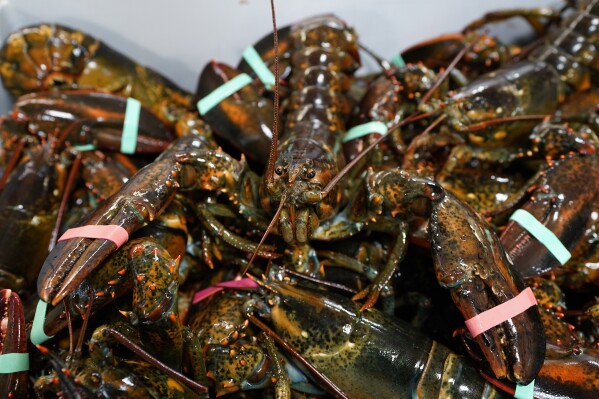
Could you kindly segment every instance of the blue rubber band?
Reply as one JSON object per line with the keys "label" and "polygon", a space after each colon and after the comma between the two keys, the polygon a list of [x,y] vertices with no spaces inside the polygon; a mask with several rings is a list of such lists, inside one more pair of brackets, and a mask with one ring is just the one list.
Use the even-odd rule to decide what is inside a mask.
{"label": "blue rubber band", "polygon": [[225,99],[239,90],[252,82],[252,78],[247,74],[243,73],[226,82],[205,97],[198,101],[197,106],[199,112],[202,116]]}
{"label": "blue rubber band", "polygon": [[348,130],[342,140],[343,143],[350,141],[369,134],[374,133],[378,133],[382,135],[386,134],[388,131],[386,124],[382,122],[377,121],[370,122],[355,126]]}
{"label": "blue rubber band", "polygon": [[126,110],[121,140],[121,145],[120,152],[126,154],[134,154],[136,150],[141,105],[140,101],[133,98],[127,98]]}
{"label": "blue rubber band", "polygon": [[557,236],[537,220],[533,215],[526,211],[518,208],[509,219],[515,221],[546,247],[549,252],[563,265],[571,258],[571,255],[567,248],[563,245]]}
{"label": "blue rubber band", "polygon": [[72,146],[72,150],[73,149],[80,152],[91,151],[95,150],[97,148],[92,144],[84,144],[80,145],[76,145]]}
{"label": "blue rubber band", "polygon": [[29,370],[29,353],[9,353],[0,355],[0,374],[7,374],[26,371]]}
{"label": "blue rubber band", "polygon": [[533,399],[535,380],[532,381],[532,382],[527,385],[524,385],[516,384],[515,395],[514,393],[514,398],[521,399]]}
{"label": "blue rubber band", "polygon": [[390,61],[390,63],[398,67],[404,67],[407,65],[400,54],[396,54]]}
{"label": "blue rubber band", "polygon": [[243,57],[245,60],[256,74],[259,79],[260,79],[267,89],[269,89],[274,86],[276,81],[274,75],[266,65],[254,47],[250,46],[243,51]]}
{"label": "blue rubber band", "polygon": [[44,331],[43,327],[44,325],[47,307],[47,303],[41,300],[40,299],[37,305],[32,327],[30,335],[30,339],[33,344],[36,345],[40,344],[48,340],[54,336],[47,336]]}

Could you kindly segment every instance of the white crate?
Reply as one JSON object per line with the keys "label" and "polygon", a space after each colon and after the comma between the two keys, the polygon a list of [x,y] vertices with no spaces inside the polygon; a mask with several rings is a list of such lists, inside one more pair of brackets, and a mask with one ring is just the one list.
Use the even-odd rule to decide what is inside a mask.
{"label": "white crate", "polygon": [[[61,23],[93,35],[142,64],[157,70],[189,91],[193,91],[200,71],[210,59],[236,64],[243,50],[272,29],[269,0],[171,0],[167,2],[142,0],[103,0],[99,1],[55,0],[0,0],[0,37],[2,41],[11,32],[24,26],[41,22]],[[532,7],[556,3],[556,0],[497,0],[493,1],[469,0],[424,0],[420,1],[392,0],[290,0],[284,1],[276,0],[278,26],[287,25],[308,16],[334,12],[355,28],[363,43],[383,56],[390,57],[411,44],[444,33],[459,31],[466,23],[480,16],[486,11],[514,7]],[[0,87],[0,115],[8,110],[10,101],[4,89]]]}

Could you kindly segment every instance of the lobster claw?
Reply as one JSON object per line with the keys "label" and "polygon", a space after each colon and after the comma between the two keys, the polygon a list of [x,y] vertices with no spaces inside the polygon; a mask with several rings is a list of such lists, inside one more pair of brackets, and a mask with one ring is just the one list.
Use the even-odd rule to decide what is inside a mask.
{"label": "lobster claw", "polygon": [[[83,223],[87,225],[117,225],[125,229],[129,235],[150,221],[167,206],[174,196],[179,185],[181,166],[175,159],[174,154],[190,148],[198,148],[208,145],[198,136],[187,136],[177,140],[154,162],[143,168],[124,185],[119,192],[108,199]],[[78,286],[101,262],[117,249],[117,245],[111,241],[100,239],[74,238],[66,241],[59,241],[45,260],[39,275],[37,285],[40,298],[55,306]]]}
{"label": "lobster claw", "polygon": [[[209,109],[200,108],[200,113],[206,122],[210,124],[215,133],[246,154],[261,162],[268,159],[272,135],[273,117],[273,101],[260,96],[260,83],[253,82],[238,90],[235,94],[224,99]],[[220,87],[235,78],[242,79],[242,74],[227,65],[215,62],[211,62],[205,66],[200,76],[195,96],[200,100],[199,104]]]}
{"label": "lobster claw", "polygon": [[[505,253],[498,238],[481,218],[476,213],[450,193],[446,192],[445,198],[434,204],[431,215],[430,234],[436,272],[439,283],[450,290],[451,296],[466,320],[507,301],[517,296],[524,287],[524,283],[510,270],[512,266]],[[532,306],[522,313],[478,335],[476,339],[497,378],[507,378],[518,383],[527,384],[534,379],[543,363],[545,352],[545,339],[542,322],[536,306]]]}
{"label": "lobster claw", "polygon": [[[586,156],[580,155],[557,161],[540,176],[539,188],[533,195],[532,199],[520,208],[526,210],[547,228],[560,240],[564,247],[570,250],[577,244],[583,233],[599,197],[599,159],[596,155]],[[559,264],[558,259],[548,251],[542,243],[534,238],[516,222],[510,221],[501,237],[501,241],[519,273],[524,277],[528,277],[546,273]]]}
{"label": "lobster claw", "polygon": [[[143,168],[128,181],[119,191],[104,202],[83,224],[88,226],[99,225],[118,226],[126,231],[128,236],[150,222],[166,208],[175,196],[179,188],[217,189],[230,184],[229,190],[233,190],[240,179],[239,175],[245,170],[243,164],[220,151],[216,151],[212,142],[202,136],[192,135],[179,138],[152,163]],[[108,239],[72,238],[59,242],[52,250],[44,262],[37,281],[38,294],[42,300],[56,306],[59,302],[76,289],[81,282],[112,253],[119,248],[116,243]],[[221,166],[221,171],[215,178],[214,165]]]}
{"label": "lobster claw", "polygon": [[[3,327],[0,330],[0,347],[2,355],[11,354],[27,354],[27,338],[23,310],[21,301],[18,295],[9,289],[4,289],[0,291],[0,310],[2,318],[0,323]],[[0,396],[6,398],[15,397],[19,398],[27,396],[28,388],[28,375],[27,370],[7,373],[0,369]],[[5,364],[11,363],[16,364],[14,360]]]}
{"label": "lobster claw", "polygon": [[[54,91],[33,93],[19,97],[15,103],[14,110],[35,122],[39,129],[50,133],[55,129],[62,126],[61,131],[71,133],[64,138],[74,145],[94,144],[103,149],[119,151],[122,145],[123,127],[126,122],[127,98],[109,93],[86,90],[74,90],[70,91]],[[139,110],[139,118],[135,148],[136,153],[160,153],[176,138],[175,134],[168,128],[150,111],[142,105]],[[76,129],[69,128],[74,124],[84,124],[87,129],[80,126]]]}

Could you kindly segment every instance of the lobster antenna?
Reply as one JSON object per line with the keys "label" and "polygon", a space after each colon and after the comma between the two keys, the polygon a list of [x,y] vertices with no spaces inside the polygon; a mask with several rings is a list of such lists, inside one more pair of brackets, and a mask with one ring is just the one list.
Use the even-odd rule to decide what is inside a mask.
{"label": "lobster antenna", "polygon": [[[274,63],[275,86],[274,95],[274,109],[273,128],[270,153],[266,171],[266,183],[267,187],[273,183],[274,177],[274,165],[277,157],[278,141],[278,128],[279,106],[279,82],[280,78],[279,65],[278,38],[274,0],[270,0],[273,26],[273,41]],[[249,269],[266,238],[274,226],[283,207],[286,198],[284,195],[275,214],[252,256],[246,267],[242,274],[245,274]]]}
{"label": "lobster antenna", "polygon": [[266,171],[266,182],[267,186],[273,183],[274,176],[274,165],[277,157],[278,141],[278,129],[279,107],[279,92],[280,86],[279,82],[280,78],[279,63],[278,38],[274,0],[271,0],[271,11],[273,26],[273,41],[274,63],[275,86],[274,91],[274,113],[272,137],[269,158]]}
{"label": "lobster antenna", "polygon": [[286,200],[286,196],[283,196],[281,200],[278,208],[270,223],[260,241],[258,245],[253,253],[251,258],[247,265],[241,275],[245,275],[249,269],[256,257],[259,251],[265,240],[273,228],[277,220],[284,205]]}

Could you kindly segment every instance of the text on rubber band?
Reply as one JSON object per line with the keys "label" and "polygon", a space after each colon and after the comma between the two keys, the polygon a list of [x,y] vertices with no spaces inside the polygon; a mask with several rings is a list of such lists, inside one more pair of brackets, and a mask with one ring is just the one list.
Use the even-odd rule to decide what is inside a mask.
{"label": "text on rubber band", "polygon": [[127,98],[126,110],[121,140],[121,145],[120,152],[126,154],[134,154],[136,150],[138,131],[141,108],[141,103],[137,100],[133,98]]}
{"label": "text on rubber band", "polygon": [[253,46],[249,46],[243,53],[243,57],[248,64],[256,74],[259,79],[260,79],[267,89],[269,89],[275,85],[275,76],[265,64],[258,53]]}
{"label": "text on rubber band", "polygon": [[44,325],[46,314],[47,307],[47,303],[41,300],[39,300],[37,305],[35,314],[30,335],[30,339],[33,344],[36,345],[40,344],[53,337],[45,334],[44,329]]}
{"label": "text on rubber band", "polygon": [[522,313],[532,306],[536,305],[537,303],[536,299],[530,287],[528,287],[515,297],[507,301],[473,317],[465,321],[466,326],[473,337],[475,337],[484,332]]}
{"label": "text on rubber band", "polygon": [[509,219],[516,222],[542,244],[546,247],[549,252],[563,265],[570,259],[571,255],[567,248],[566,248],[555,234],[541,223],[531,214],[525,210],[521,209],[517,209]]}
{"label": "text on rubber band", "polygon": [[344,137],[343,136],[342,142],[348,142],[366,135],[374,133],[378,133],[382,135],[386,134],[388,130],[386,124],[382,122],[377,121],[370,122],[355,126],[348,130]]}
{"label": "text on rubber band", "polygon": [[116,244],[118,248],[128,241],[129,236],[127,231],[123,227],[116,225],[88,225],[70,229],[68,229],[57,241],[61,241],[74,238],[83,238],[104,239],[109,240]]}
{"label": "text on rubber band", "polygon": [[204,115],[219,103],[239,90],[252,82],[252,78],[248,74],[242,73],[220,86],[205,97],[198,101],[197,106],[200,115]]}

